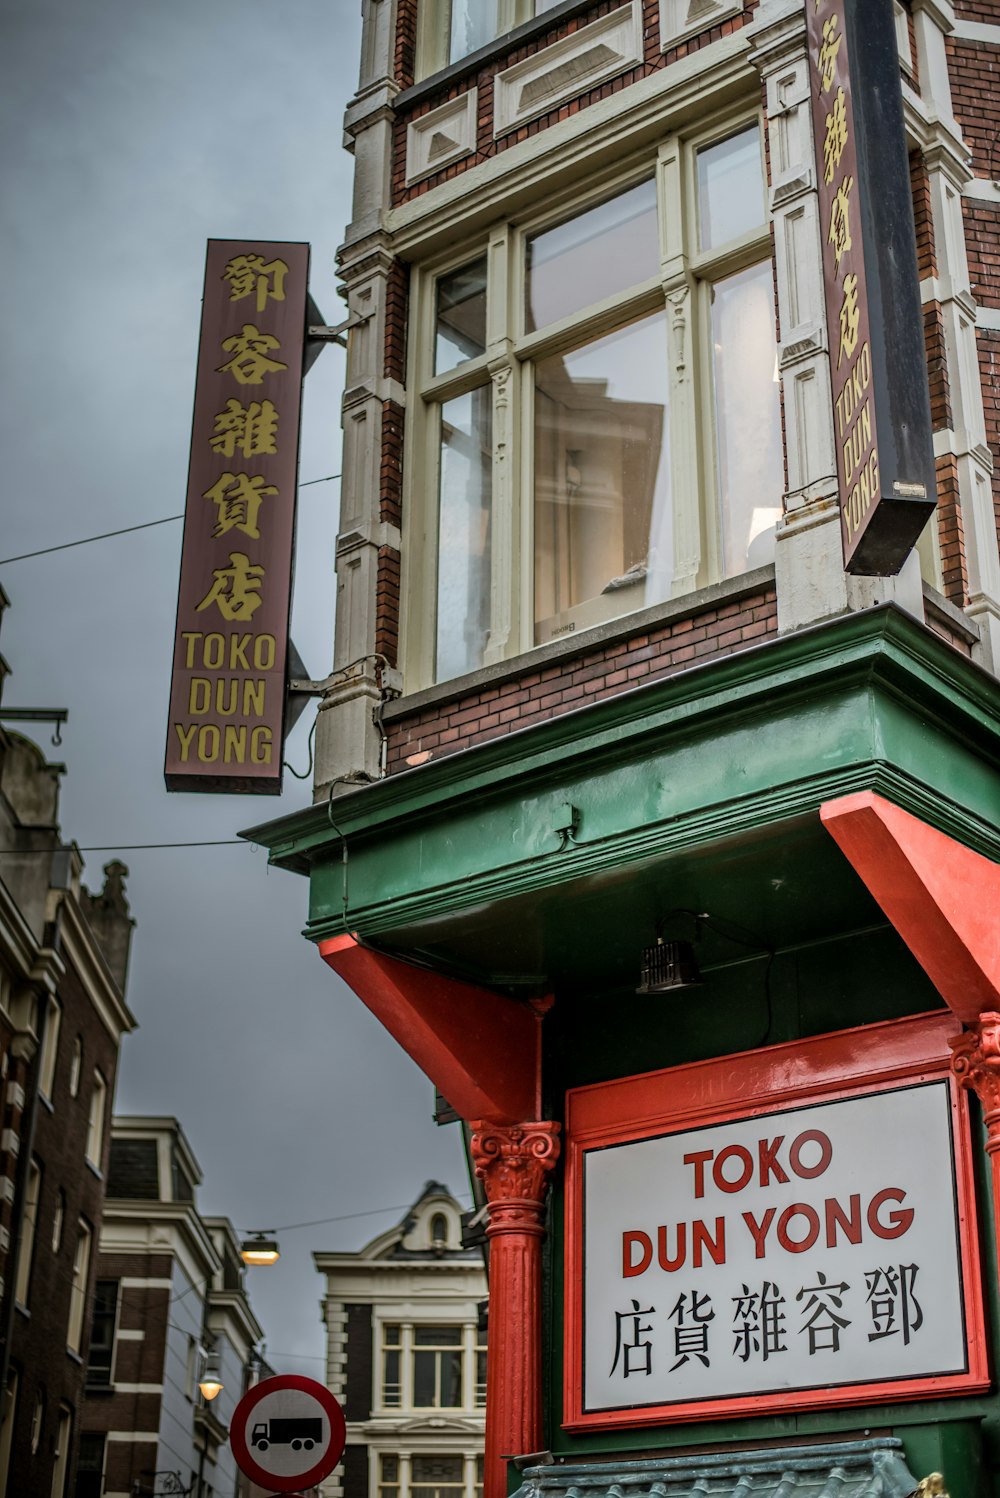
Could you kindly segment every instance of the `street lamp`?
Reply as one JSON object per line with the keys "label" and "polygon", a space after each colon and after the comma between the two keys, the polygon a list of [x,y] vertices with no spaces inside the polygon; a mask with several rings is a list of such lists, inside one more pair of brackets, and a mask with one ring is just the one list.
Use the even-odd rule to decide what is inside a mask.
{"label": "street lamp", "polygon": [[205,1365],[198,1385],[201,1395],[207,1403],[215,1399],[222,1390],[224,1386],[221,1380],[217,1353],[209,1352],[206,1356]]}
{"label": "street lamp", "polygon": [[242,1242],[239,1255],[245,1264],[256,1266],[268,1266],[274,1264],[280,1256],[279,1246],[275,1238],[267,1236],[263,1231],[254,1233]]}

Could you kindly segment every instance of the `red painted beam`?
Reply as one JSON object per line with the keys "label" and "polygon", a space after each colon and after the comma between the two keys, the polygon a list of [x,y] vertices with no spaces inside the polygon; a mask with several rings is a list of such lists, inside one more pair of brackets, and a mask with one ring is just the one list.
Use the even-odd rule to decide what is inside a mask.
{"label": "red painted beam", "polygon": [[540,1114],[540,1017],[528,1006],[494,992],[410,964],[362,946],[354,936],[345,934],[319,943],[321,955],[417,1063],[463,1119],[509,1124],[538,1121]]}
{"label": "red painted beam", "polygon": [[872,792],[861,792],[826,803],[820,809],[821,820],[950,1008],[965,1023],[975,1023],[984,1012],[1000,1010],[1000,866]]}

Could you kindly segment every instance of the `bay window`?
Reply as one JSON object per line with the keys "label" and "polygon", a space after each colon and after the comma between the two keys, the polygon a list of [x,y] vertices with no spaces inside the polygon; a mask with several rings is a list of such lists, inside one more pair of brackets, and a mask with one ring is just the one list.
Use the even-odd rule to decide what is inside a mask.
{"label": "bay window", "polygon": [[403,652],[410,689],[455,678],[574,632],[644,609],[770,561],[784,486],[772,272],[759,121],[746,117],[698,138],[670,138],[628,178],[533,217],[500,225],[460,260],[415,269],[409,386],[415,391],[408,439]]}

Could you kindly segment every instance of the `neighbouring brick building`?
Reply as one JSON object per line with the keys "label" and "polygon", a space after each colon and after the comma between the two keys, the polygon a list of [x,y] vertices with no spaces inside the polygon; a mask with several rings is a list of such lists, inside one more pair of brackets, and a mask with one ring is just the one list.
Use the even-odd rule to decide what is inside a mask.
{"label": "neighbouring brick building", "polygon": [[350,314],[334,660],[316,725],[315,804],[247,834],[310,882],[307,935],[470,1125],[470,1154],[489,1201],[490,1312],[485,1498],[706,1493],[906,1494],[934,1470],[961,1493],[986,1498],[1000,1472],[996,1194],[1000,1181],[1000,577],[1000,12],[976,0],[365,0],[360,85],[345,114],[356,188],[340,264]]}
{"label": "neighbouring brick building", "polygon": [[[93,1487],[78,1486],[77,1498],[134,1498],[167,1492],[185,1492],[200,1498],[230,1498],[237,1492],[238,1474],[227,1439],[234,1408],[261,1370],[258,1348],[263,1333],[248,1301],[239,1239],[228,1219],[202,1216],[194,1198],[202,1173],[179,1123],[173,1118],[117,1117],[112,1121],[107,1197],[96,1259],[95,1317],[90,1337],[82,1424]],[[198,1388],[207,1371],[216,1375],[223,1389],[209,1402]]]}
{"label": "neighbouring brick building", "polygon": [[343,1461],[322,1487],[328,1498],[481,1498],[486,1349],[485,1312],[486,1280],[481,1249],[463,1247],[461,1209],[446,1187],[431,1180],[401,1221],[356,1252],[317,1252],[313,1257],[327,1284],[321,1303],[327,1338],[327,1384],[345,1410],[348,1440]]}
{"label": "neighbouring brick building", "polygon": [[76,1489],[86,1352],[90,1336],[96,1275],[96,1242],[103,1207],[110,1117],[120,1043],[136,1024],[124,1000],[132,924],[123,885],[128,870],[118,861],[105,866],[103,889],[92,895],[82,883],[83,859],[58,826],[59,789],[65,766],[49,762],[39,747],[10,726],[33,716],[27,708],[5,714],[0,707],[0,1253],[0,1387],[4,1390],[0,1438],[0,1493],[70,1498]]}

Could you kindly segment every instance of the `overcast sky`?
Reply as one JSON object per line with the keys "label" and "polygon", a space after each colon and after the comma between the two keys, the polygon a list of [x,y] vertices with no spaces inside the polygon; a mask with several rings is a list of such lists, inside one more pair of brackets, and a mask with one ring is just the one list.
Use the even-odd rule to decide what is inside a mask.
{"label": "overcast sky", "polygon": [[[343,320],[333,261],[349,212],[351,161],[342,148],[342,113],[357,81],[361,0],[0,0],[0,451],[3,455],[1,558],[180,513],[184,500],[205,247],[208,237],[312,242],[312,293],[329,323]],[[181,527],[178,522],[0,568],[12,606],[3,621],[0,648],[12,668],[4,705],[69,708],[62,746],[52,747],[46,726],[36,735],[51,757],[66,763],[61,830],[86,851],[86,881],[99,889],[102,863],[119,853],[131,869],[127,888],[137,922],[128,998],[141,1028],[124,1044],[116,1111],[177,1115],[204,1170],[200,1210],[229,1215],[241,1230],[386,1210],[323,1227],[282,1233],[283,1258],[274,1269],[249,1271],[250,1292],[276,1368],[321,1376],[322,1338],[312,1248],[355,1248],[391,1224],[431,1176],[468,1192],[458,1130],[433,1126],[431,1086],[300,935],[307,911],[306,881],[267,869],[265,853],[245,847],[124,851],[128,844],[232,838],[240,828],[307,804],[311,787],[287,774],[283,798],[167,796],[162,775]],[[332,660],[337,482],[301,490],[292,635],[311,675],[325,676]],[[339,473],[343,351],[326,348],[305,382],[301,482]],[[310,707],[287,745],[287,759],[305,769]]]}

